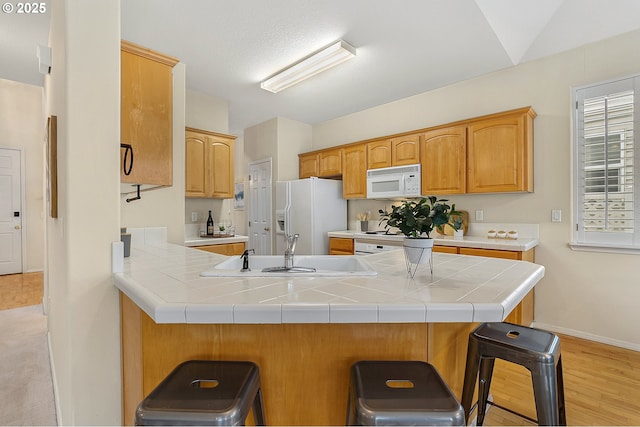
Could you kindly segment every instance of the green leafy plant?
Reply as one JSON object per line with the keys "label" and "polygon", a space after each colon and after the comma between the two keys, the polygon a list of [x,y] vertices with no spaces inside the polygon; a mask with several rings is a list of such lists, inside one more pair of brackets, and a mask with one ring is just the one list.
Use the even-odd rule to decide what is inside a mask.
{"label": "green leafy plant", "polygon": [[455,205],[452,206],[452,210],[450,213],[451,222],[449,223],[453,229],[457,231],[461,229],[463,225],[463,219],[461,215],[457,214],[457,212],[455,212]]}
{"label": "green leafy plant", "polygon": [[435,227],[439,227],[449,223],[451,211],[455,212],[455,205],[451,206],[447,204],[448,200],[431,196],[417,200],[407,200],[398,205],[392,206],[390,211],[379,209],[380,219],[380,226],[384,223],[386,231],[392,227],[398,228],[402,234],[408,237],[417,238],[423,237],[430,238],[430,234]]}

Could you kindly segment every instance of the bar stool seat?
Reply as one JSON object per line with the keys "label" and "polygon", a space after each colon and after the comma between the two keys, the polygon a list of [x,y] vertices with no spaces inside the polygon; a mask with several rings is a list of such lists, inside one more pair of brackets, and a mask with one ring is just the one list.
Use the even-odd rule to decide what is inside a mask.
{"label": "bar stool seat", "polygon": [[259,371],[258,366],[252,362],[236,361],[222,361],[195,360],[183,362],[179,365],[139,404],[135,416],[135,425],[243,425],[252,407],[256,425],[265,425]]}
{"label": "bar stool seat", "polygon": [[458,426],[465,425],[463,408],[434,367],[426,362],[416,361],[360,361],[352,365],[351,371],[346,425],[441,425]]}
{"label": "bar stool seat", "polygon": [[[465,420],[469,421],[476,379],[478,378],[478,408],[477,425],[482,425],[486,410],[488,399],[495,359],[497,358],[526,367],[531,373],[537,416],[539,425],[566,425],[566,421],[560,340],[555,334],[543,330],[502,322],[482,324],[469,334],[469,339],[462,398],[462,403],[465,413]],[[502,408],[510,412],[515,413],[507,408]]]}

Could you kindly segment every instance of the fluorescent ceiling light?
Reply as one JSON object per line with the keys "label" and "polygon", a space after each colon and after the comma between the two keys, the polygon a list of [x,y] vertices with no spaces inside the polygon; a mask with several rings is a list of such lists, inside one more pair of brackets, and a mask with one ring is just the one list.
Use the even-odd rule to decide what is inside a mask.
{"label": "fluorescent ceiling light", "polygon": [[342,40],[340,40],[314,53],[300,61],[274,75],[261,83],[260,88],[276,93],[300,82],[347,60],[356,55],[356,49],[352,46]]}

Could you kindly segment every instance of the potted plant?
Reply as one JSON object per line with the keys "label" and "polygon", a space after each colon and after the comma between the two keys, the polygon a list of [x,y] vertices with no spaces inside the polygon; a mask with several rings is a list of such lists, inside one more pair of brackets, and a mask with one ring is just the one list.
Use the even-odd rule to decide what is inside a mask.
{"label": "potted plant", "polygon": [[448,224],[450,219],[451,206],[447,204],[447,200],[432,196],[415,200],[407,200],[398,205],[392,206],[391,211],[379,210],[380,218],[380,225],[384,223],[386,229],[394,227],[399,229],[401,233],[405,235],[404,244],[409,262],[413,264],[426,263],[430,261],[433,244],[433,240],[430,235],[434,228]]}

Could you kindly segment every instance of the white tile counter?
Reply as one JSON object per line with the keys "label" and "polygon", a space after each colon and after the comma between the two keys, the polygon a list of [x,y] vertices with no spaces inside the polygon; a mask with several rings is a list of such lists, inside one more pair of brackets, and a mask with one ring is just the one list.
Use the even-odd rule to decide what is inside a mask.
{"label": "white tile counter", "polygon": [[544,267],[529,262],[435,253],[433,277],[429,274],[427,266],[420,266],[413,280],[407,275],[403,249],[365,257],[377,272],[376,276],[315,277],[307,276],[285,277],[201,277],[200,272],[209,269],[228,257],[181,246],[162,243],[131,248],[131,256],[124,260],[124,271],[113,275],[114,284],[151,317],[157,323],[247,323],[252,324],[277,323],[345,323],[456,322],[502,321],[544,275]]}
{"label": "white tile counter", "polygon": [[[536,247],[539,243],[538,237],[520,237],[517,239],[489,238],[484,235],[466,235],[460,238],[438,234],[434,232],[430,235],[434,240],[434,245],[445,246],[450,246],[471,248],[516,251],[524,252]],[[360,231],[348,230],[343,231],[328,232],[329,237],[367,239],[394,241],[400,242],[404,239],[404,235],[386,234],[368,234]]]}
{"label": "white tile counter", "polygon": [[249,239],[248,236],[236,235],[232,237],[185,237],[185,246],[190,247],[202,246],[211,245],[222,244],[235,243],[248,242]]}

